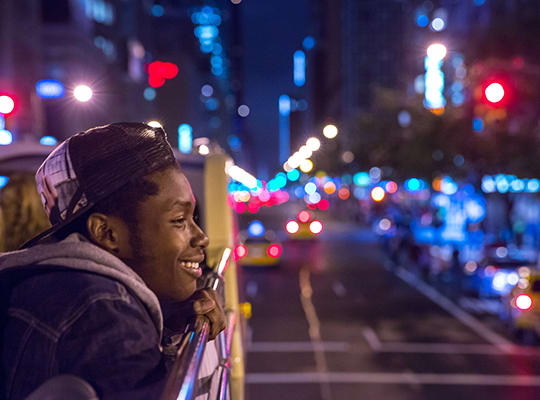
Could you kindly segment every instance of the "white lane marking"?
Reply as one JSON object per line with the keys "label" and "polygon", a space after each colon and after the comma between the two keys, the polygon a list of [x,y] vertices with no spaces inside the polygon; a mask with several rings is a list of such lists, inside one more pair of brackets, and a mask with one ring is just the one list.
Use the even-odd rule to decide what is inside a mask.
{"label": "white lane marking", "polygon": [[362,333],[366,341],[372,350],[376,352],[387,353],[408,353],[431,354],[456,354],[506,356],[511,355],[534,356],[540,356],[540,349],[533,347],[523,347],[515,346],[510,350],[504,349],[503,351],[500,347],[489,344],[470,344],[448,343],[405,342],[381,342],[374,330],[369,327],[363,329]]}
{"label": "white lane marking", "polygon": [[508,340],[495,332],[475,318],[457,306],[455,304],[432,287],[428,285],[406,270],[400,268],[396,271],[396,275],[416,289],[429,298],[479,335],[489,342],[498,347],[504,352],[511,353],[516,346]]}
{"label": "white lane marking", "polygon": [[336,372],[320,373],[315,372],[311,373],[250,373],[246,375],[246,384],[284,384],[329,383],[351,383],[374,384],[396,384],[419,385],[454,385],[477,386],[540,386],[540,376],[534,375],[492,375],[470,374],[450,374],[414,373],[409,372],[397,373],[342,372]]}
{"label": "white lane marking", "polygon": [[[313,344],[315,360],[317,368],[319,374],[324,374],[328,373],[328,367],[322,341],[320,329],[320,321],[316,312],[316,310],[312,300],[313,290],[310,280],[310,272],[308,268],[302,267],[299,272],[300,299],[309,327],[309,334],[311,341]],[[332,394],[330,386],[326,381],[321,381],[320,384],[321,396],[323,400],[332,400]]]}
{"label": "white lane marking", "polygon": [[381,347],[381,343],[373,329],[369,328],[371,327],[367,327],[363,329],[362,333],[367,342],[371,348],[375,351],[380,351]]}
{"label": "white lane marking", "polygon": [[[315,348],[313,342],[305,342],[300,341],[296,342],[254,342],[247,346],[248,352],[313,352]],[[320,345],[325,352],[350,352],[352,347],[349,343],[343,342],[321,342]]]}
{"label": "white lane marking", "polygon": [[347,291],[343,284],[339,281],[337,281],[337,280],[333,282],[332,287],[333,290],[337,297],[344,297],[347,293]]}

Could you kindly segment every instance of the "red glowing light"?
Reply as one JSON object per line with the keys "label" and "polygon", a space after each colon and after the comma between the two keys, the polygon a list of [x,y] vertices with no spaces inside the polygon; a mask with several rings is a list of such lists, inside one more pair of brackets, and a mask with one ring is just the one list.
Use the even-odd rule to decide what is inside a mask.
{"label": "red glowing light", "polygon": [[300,222],[305,223],[306,223],[311,219],[311,215],[308,211],[304,210],[303,210],[298,213],[297,218]]}
{"label": "red glowing light", "polygon": [[15,108],[15,101],[11,95],[4,94],[0,94],[0,114],[4,114],[5,115],[9,114],[13,112]]}
{"label": "red glowing light", "polygon": [[277,258],[281,256],[282,250],[281,246],[278,244],[270,244],[272,245],[268,246],[267,251],[268,256],[272,257],[273,258]]}
{"label": "red glowing light", "polygon": [[387,192],[391,194],[395,193],[398,189],[398,187],[396,183],[392,181],[389,181],[386,185],[385,187]]}
{"label": "red glowing light", "polygon": [[338,193],[338,197],[342,200],[347,200],[350,196],[350,192],[348,188],[343,187],[339,189]]}
{"label": "red glowing light", "polygon": [[247,248],[246,246],[242,244],[238,244],[235,248],[234,252],[235,258],[235,260],[237,260],[247,256],[248,252]]}
{"label": "red glowing light", "polygon": [[318,234],[322,232],[323,228],[323,224],[319,221],[317,220],[315,220],[311,222],[309,226],[309,230],[314,234]]}
{"label": "red glowing light", "polygon": [[178,66],[169,62],[155,61],[147,65],[147,69],[149,76],[148,81],[150,86],[155,88],[163,86],[166,80],[175,78],[178,74]]}
{"label": "red glowing light", "polygon": [[286,230],[289,234],[293,234],[297,233],[299,229],[299,223],[293,220],[289,220],[291,221],[288,221],[285,228],[286,228]]}
{"label": "red glowing light", "polygon": [[329,201],[326,199],[322,199],[318,204],[319,209],[325,211],[323,210],[327,210],[329,207]]}
{"label": "red glowing light", "polygon": [[515,299],[515,304],[518,309],[522,311],[526,311],[530,309],[531,308],[533,303],[532,299],[529,295],[525,294],[519,294]]}

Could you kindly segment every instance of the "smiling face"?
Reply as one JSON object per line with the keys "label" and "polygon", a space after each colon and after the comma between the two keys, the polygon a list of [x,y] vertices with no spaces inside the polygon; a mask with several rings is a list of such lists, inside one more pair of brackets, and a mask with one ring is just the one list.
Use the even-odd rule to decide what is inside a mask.
{"label": "smiling face", "polygon": [[183,301],[193,294],[196,289],[196,281],[202,272],[199,265],[204,259],[203,249],[208,245],[208,238],[194,220],[194,213],[195,201],[189,183],[183,173],[176,168],[171,168],[164,171],[149,175],[146,179],[160,187],[157,195],[150,196],[140,203],[137,210],[137,221],[136,232],[131,232],[127,229],[121,235],[129,237],[122,243],[129,243],[122,251],[121,257],[137,272],[149,287],[163,301]]}

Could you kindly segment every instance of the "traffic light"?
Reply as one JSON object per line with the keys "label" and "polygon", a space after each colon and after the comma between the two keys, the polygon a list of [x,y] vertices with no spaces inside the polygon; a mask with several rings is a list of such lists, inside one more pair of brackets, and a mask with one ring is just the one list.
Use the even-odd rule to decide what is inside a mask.
{"label": "traffic light", "polygon": [[167,79],[172,79],[177,76],[179,70],[177,65],[173,63],[159,61],[155,61],[149,64],[148,63],[147,71],[149,75],[148,82],[151,87],[156,88],[163,86]]}
{"label": "traffic light", "polygon": [[12,95],[6,94],[0,94],[0,114],[7,115],[8,115],[14,111],[15,109],[16,102]]}

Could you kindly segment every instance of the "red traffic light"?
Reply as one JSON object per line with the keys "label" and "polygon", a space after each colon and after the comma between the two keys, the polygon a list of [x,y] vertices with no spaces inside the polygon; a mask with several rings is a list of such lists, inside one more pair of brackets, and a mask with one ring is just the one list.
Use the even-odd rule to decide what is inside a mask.
{"label": "red traffic light", "polygon": [[15,107],[15,101],[12,96],[5,94],[1,94],[0,97],[0,114],[8,115],[9,114],[14,111]]}
{"label": "red traffic light", "polygon": [[148,70],[149,77],[148,81],[150,86],[155,88],[163,86],[167,79],[172,79],[177,76],[179,70],[177,65],[169,62],[155,61],[148,65],[147,72]]}

